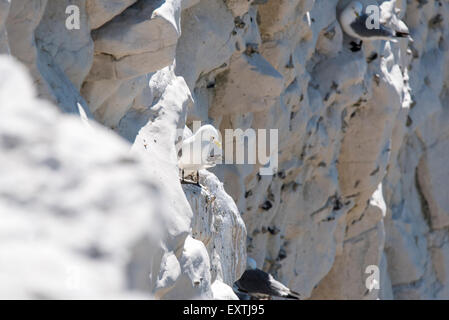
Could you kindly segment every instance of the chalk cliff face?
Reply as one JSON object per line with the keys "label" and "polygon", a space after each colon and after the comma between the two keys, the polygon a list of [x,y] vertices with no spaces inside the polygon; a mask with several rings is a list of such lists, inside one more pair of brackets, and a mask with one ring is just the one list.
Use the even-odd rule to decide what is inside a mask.
{"label": "chalk cliff face", "polygon": [[[0,108],[2,115],[0,119],[0,219],[0,262],[1,297],[40,298],[128,297],[236,299],[231,287],[245,269],[247,255],[255,259],[258,265],[304,297],[314,299],[449,299],[449,74],[449,1],[360,1],[381,6],[383,20],[393,25],[398,17],[407,24],[414,40],[365,42],[359,52],[349,50],[352,39],[343,32],[336,18],[348,0],[0,0]],[[201,187],[180,184],[177,163],[180,135],[186,126],[191,128],[194,121],[213,124],[225,136],[225,129],[277,129],[277,170],[269,175],[259,174],[260,164],[223,164],[201,174]],[[79,11],[79,28],[70,27]]]}

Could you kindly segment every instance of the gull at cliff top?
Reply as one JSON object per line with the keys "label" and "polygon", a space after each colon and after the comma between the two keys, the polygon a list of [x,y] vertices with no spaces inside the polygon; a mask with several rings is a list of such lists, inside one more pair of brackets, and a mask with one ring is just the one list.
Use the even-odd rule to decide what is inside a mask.
{"label": "gull at cliff top", "polygon": [[[397,42],[397,38],[407,38],[412,41],[409,31],[406,25],[394,15],[393,18],[397,28],[394,29],[379,21],[380,17],[372,16],[363,11],[364,7],[359,1],[352,1],[340,14],[339,20],[343,30],[350,36],[357,39],[370,41],[373,40],[387,40]],[[375,24],[371,24],[373,19],[379,23],[374,27]]]}

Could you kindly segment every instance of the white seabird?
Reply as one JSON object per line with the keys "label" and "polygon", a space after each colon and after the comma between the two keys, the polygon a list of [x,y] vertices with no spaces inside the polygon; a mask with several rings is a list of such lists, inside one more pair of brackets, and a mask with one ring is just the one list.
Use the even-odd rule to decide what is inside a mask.
{"label": "white seabird", "polygon": [[407,38],[412,39],[404,22],[400,21],[399,25],[401,26],[402,31],[396,30],[387,26],[379,21],[379,28],[368,28],[367,20],[372,18],[363,11],[363,5],[358,1],[351,1],[340,14],[339,20],[343,30],[351,37],[362,40],[387,40],[397,42],[397,38]]}
{"label": "white seabird", "polygon": [[221,153],[222,149],[219,132],[216,128],[211,125],[204,125],[193,135],[183,140],[181,147],[178,153],[178,166],[181,170],[182,183],[186,183],[184,178],[186,173],[191,174],[196,172],[196,176],[197,180],[195,184],[199,185],[199,170],[214,167],[221,158]]}
{"label": "white seabird", "polygon": [[273,276],[257,268],[256,262],[251,258],[247,258],[247,269],[239,280],[234,283],[239,292],[247,294],[257,299],[266,299],[273,296],[300,300],[300,295],[286,287],[280,282],[274,279]]}

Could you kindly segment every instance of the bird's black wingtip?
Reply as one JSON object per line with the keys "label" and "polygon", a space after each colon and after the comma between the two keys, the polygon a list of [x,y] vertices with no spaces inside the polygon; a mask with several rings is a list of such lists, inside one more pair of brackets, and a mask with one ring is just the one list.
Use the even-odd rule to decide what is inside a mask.
{"label": "bird's black wingtip", "polygon": [[290,290],[290,293],[288,294],[286,298],[298,300],[301,300],[300,295],[300,294],[294,291]]}
{"label": "bird's black wingtip", "polygon": [[402,32],[396,31],[395,34],[396,38],[403,38],[408,39],[412,44],[414,41],[415,40],[411,37],[410,33],[406,32]]}
{"label": "bird's black wingtip", "polygon": [[410,37],[410,34],[406,32],[402,32],[396,31],[395,35],[397,36],[395,37],[406,38]]}

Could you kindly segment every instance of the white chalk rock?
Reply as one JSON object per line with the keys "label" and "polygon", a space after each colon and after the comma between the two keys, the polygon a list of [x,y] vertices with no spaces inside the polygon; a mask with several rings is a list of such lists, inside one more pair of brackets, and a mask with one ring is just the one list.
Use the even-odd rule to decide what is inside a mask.
{"label": "white chalk rock", "polygon": [[183,188],[192,209],[195,214],[192,221],[192,236],[205,244],[210,258],[210,262],[212,273],[212,280],[219,279],[227,285],[232,287],[233,283],[238,280],[245,270],[246,250],[244,249],[246,240],[246,229],[243,221],[233,200],[225,191],[221,183],[215,175],[205,170],[200,170],[200,182],[203,187],[201,189],[197,186],[193,185],[184,185]]}
{"label": "white chalk rock", "polygon": [[0,228],[1,243],[0,247],[1,269],[0,276],[2,284],[0,294],[2,298],[150,298],[150,276],[152,257],[158,257],[159,243],[164,232],[163,215],[166,206],[160,202],[162,194],[150,169],[138,158],[129,156],[129,146],[121,139],[94,124],[87,126],[77,117],[60,114],[56,107],[35,98],[31,82],[23,67],[11,59],[0,57],[0,69],[2,74],[8,74],[8,82],[0,82],[0,100],[2,115],[0,129],[1,150],[0,165],[5,169],[0,180],[0,214],[3,222]]}
{"label": "white chalk rock", "polygon": [[103,25],[122,12],[128,7],[136,2],[138,0],[87,0],[86,4],[86,8],[89,19],[91,29],[96,29]]}

